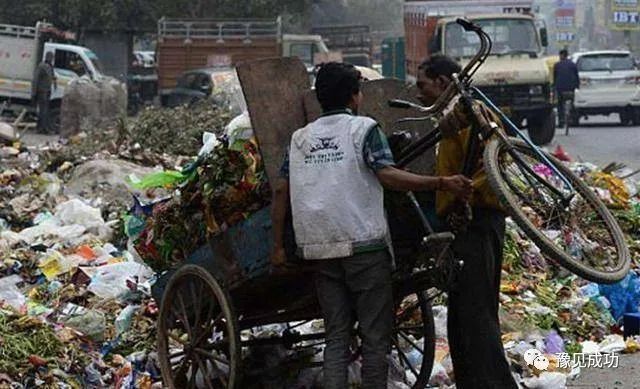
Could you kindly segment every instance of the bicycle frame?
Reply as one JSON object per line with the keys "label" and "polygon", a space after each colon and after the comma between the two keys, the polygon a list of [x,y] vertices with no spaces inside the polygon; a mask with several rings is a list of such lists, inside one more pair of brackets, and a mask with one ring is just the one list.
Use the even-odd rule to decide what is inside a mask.
{"label": "bicycle frame", "polygon": [[[479,27],[466,20],[458,19],[458,23],[462,25],[466,31],[473,31],[479,36],[481,44],[480,50],[461,72],[459,75],[454,75],[454,79],[434,104],[428,108],[409,102],[398,100],[389,100],[389,106],[404,108],[415,108],[426,115],[422,117],[401,119],[397,123],[423,121],[440,112],[456,94],[460,95],[462,103],[470,110],[472,105],[472,98],[471,93],[475,93],[487,106],[499,116],[504,125],[510,129],[530,147],[538,158],[560,178],[568,191],[567,195],[542,178],[524,163],[519,154],[515,153],[507,137],[499,131],[493,131],[507,147],[509,154],[530,174],[543,185],[560,197],[566,206],[576,194],[572,184],[559,170],[550,159],[545,156],[534,143],[482,92],[477,88],[471,85],[473,75],[484,62],[490,53],[491,47],[491,38]],[[405,167],[423,153],[436,145],[442,138],[440,131],[436,128],[399,153],[397,164],[400,168]],[[472,114],[472,134],[469,138],[467,146],[468,151],[464,161],[463,174],[470,177],[474,169],[479,156],[477,155],[480,148],[479,139],[481,129],[477,119]]]}
{"label": "bicycle frame", "polygon": [[[504,125],[508,127],[512,131],[527,144],[540,159],[544,161],[547,166],[560,178],[567,187],[572,196],[575,191],[572,184],[570,182],[559,170],[552,161],[548,159],[532,141],[507,117],[485,94],[476,87],[469,88],[490,108],[500,117]],[[550,185],[543,180],[543,184],[548,187],[566,200],[568,199],[554,187]],[[509,144],[507,137],[502,136],[502,140],[507,144]]]}

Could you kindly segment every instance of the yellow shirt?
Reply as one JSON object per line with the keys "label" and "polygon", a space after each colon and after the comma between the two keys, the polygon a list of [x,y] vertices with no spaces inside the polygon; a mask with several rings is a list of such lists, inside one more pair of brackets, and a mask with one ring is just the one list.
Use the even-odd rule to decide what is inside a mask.
{"label": "yellow shirt", "polygon": [[[462,130],[455,136],[442,139],[439,144],[436,157],[436,176],[448,176],[461,174],[467,149],[467,143],[471,129],[470,127]],[[474,192],[470,202],[471,207],[498,209],[502,210],[498,199],[494,192],[490,186],[484,170],[484,164],[480,159],[472,176]],[[436,211],[439,216],[443,216],[450,212],[456,203],[456,199],[454,195],[448,192],[436,191]],[[487,140],[480,145],[480,157],[481,157]],[[497,123],[501,122],[495,118]]]}

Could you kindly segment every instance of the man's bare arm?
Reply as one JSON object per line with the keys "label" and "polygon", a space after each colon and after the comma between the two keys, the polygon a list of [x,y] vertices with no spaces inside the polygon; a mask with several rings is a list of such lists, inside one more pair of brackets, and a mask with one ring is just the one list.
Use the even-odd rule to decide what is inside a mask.
{"label": "man's bare arm", "polygon": [[442,177],[425,176],[412,173],[392,167],[386,167],[376,172],[376,174],[381,184],[387,189],[399,191],[430,191],[437,190],[450,192],[463,199],[468,199],[472,191],[471,180],[461,175]]}

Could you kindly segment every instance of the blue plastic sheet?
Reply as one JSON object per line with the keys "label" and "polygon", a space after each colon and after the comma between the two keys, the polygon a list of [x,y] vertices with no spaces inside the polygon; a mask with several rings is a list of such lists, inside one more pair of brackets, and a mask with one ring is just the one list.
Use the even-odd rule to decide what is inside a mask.
{"label": "blue plastic sheet", "polygon": [[601,295],[605,296],[611,304],[610,309],[612,315],[616,321],[619,321],[622,317],[624,313],[632,313],[639,312],[640,306],[640,279],[635,272],[630,272],[623,280],[617,283],[609,285],[599,285]]}

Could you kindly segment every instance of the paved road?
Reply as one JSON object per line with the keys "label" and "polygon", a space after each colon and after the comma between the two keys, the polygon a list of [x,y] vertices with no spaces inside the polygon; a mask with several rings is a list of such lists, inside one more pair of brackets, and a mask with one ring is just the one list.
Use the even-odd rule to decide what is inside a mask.
{"label": "paved road", "polygon": [[620,126],[617,115],[612,115],[608,117],[602,116],[590,117],[588,121],[583,120],[581,126],[576,128],[571,128],[569,136],[564,135],[564,130],[558,129],[554,141],[547,147],[554,150],[557,145],[561,145],[575,159],[587,161],[600,165],[605,165],[611,162],[623,162],[633,169],[640,169],[640,127],[630,126],[626,127]]}
{"label": "paved road", "polygon": [[617,368],[607,368],[601,369],[597,368],[583,369],[579,377],[574,381],[570,381],[567,386],[570,388],[583,389],[636,389],[640,388],[640,353],[625,355],[619,355],[619,364]]}

